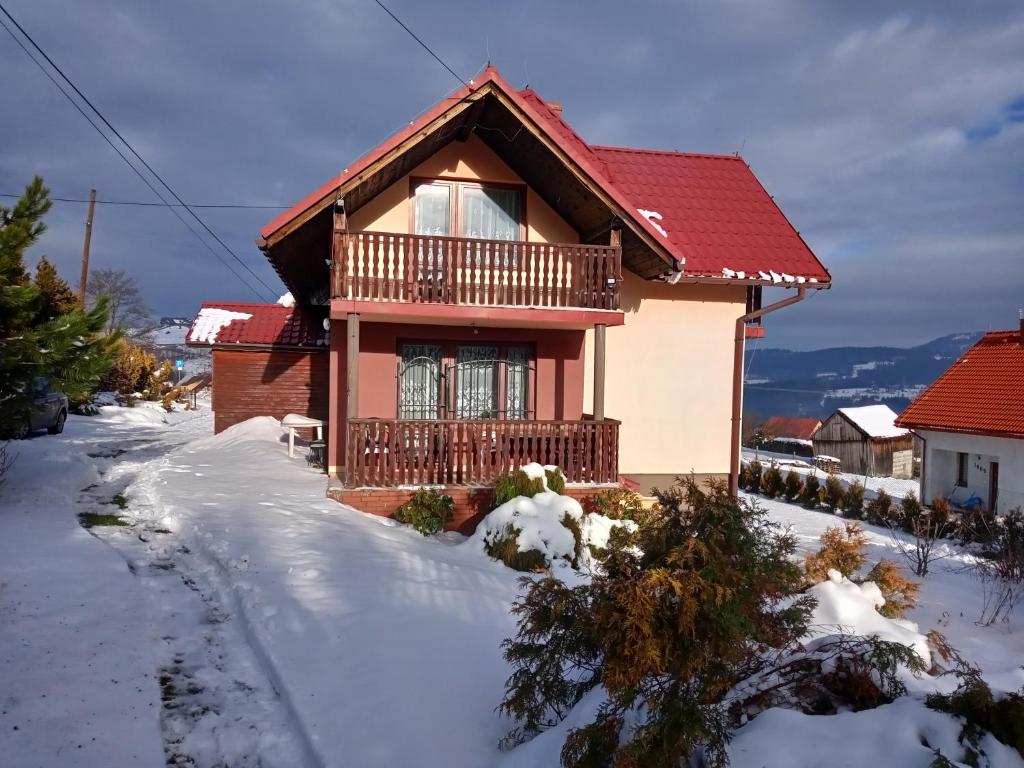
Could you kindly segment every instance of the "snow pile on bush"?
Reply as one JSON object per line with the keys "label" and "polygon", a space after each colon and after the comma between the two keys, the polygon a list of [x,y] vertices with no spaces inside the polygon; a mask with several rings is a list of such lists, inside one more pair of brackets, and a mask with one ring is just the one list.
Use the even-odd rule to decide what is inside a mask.
{"label": "snow pile on bush", "polygon": [[912,648],[922,660],[926,668],[932,664],[927,638],[918,631],[918,624],[907,620],[887,618],[877,611],[886,602],[877,584],[869,581],[859,584],[852,582],[835,570],[829,570],[828,579],[810,588],[807,592],[818,601],[811,618],[811,637],[832,636],[842,634],[876,637],[881,640],[895,642]]}
{"label": "snow pile on bush", "polygon": [[597,514],[585,514],[579,502],[573,498],[548,490],[547,472],[561,472],[557,467],[530,463],[521,469],[531,479],[540,481],[544,490],[532,497],[518,496],[494,509],[480,523],[468,542],[472,546],[481,547],[493,556],[495,551],[514,536],[516,551],[525,554],[537,553],[531,563],[539,567],[565,563],[584,570],[589,569],[591,551],[606,548],[612,529],[622,526],[633,532],[637,525],[631,521],[619,521]]}

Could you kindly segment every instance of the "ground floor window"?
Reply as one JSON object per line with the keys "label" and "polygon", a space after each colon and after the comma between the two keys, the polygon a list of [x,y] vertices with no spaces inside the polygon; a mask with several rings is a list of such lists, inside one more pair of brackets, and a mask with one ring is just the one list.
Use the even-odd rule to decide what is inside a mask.
{"label": "ground floor window", "polygon": [[967,487],[968,483],[968,453],[957,453],[957,478],[956,483],[958,487]]}
{"label": "ground floor window", "polygon": [[527,345],[485,343],[471,344],[451,343],[447,344],[410,342],[399,344],[398,413],[400,418],[415,419],[451,418],[456,419],[525,419],[533,416],[531,375],[533,354]]}

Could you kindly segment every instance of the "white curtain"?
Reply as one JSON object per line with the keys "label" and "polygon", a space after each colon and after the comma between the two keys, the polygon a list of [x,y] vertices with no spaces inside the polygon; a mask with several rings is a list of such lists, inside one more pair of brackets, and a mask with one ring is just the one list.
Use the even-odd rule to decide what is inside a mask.
{"label": "white curtain", "polygon": [[519,240],[520,202],[520,193],[517,189],[487,188],[465,186],[462,189],[462,236],[490,240]]}
{"label": "white curtain", "polygon": [[450,187],[446,185],[436,185],[424,184],[416,187],[415,198],[415,234],[422,235],[446,236],[450,235]]}

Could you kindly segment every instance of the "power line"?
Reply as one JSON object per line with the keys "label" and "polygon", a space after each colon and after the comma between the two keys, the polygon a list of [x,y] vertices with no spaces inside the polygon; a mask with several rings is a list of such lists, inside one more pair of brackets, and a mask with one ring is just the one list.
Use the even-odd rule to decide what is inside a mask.
{"label": "power line", "polygon": [[[197,204],[191,203],[186,206],[195,209],[272,209],[277,210],[290,208],[286,205],[229,204]],[[94,204],[101,205],[128,206],[158,207],[181,208],[182,204],[146,201],[120,200],[103,200],[97,199]],[[88,198],[78,198],[50,196],[50,200],[57,202],[76,203],[89,203]],[[20,198],[21,194],[7,193],[0,193],[0,197],[11,198]]]}
{"label": "power line", "polygon": [[469,89],[471,89],[469,84],[460,76],[436,53],[386,6],[379,0],[373,0],[382,9],[397,23],[422,47],[457,80]]}
{"label": "power line", "polygon": [[[101,121],[179,204],[207,233],[265,288],[269,296],[274,296],[274,290],[219,237],[180,197],[161,176],[157,173],[74,83],[23,28],[0,2],[0,10],[32,46],[39,53]],[[25,47],[5,23],[4,28],[32,60],[76,107],[111,146],[117,149],[106,135],[85,113],[81,108],[42,65]],[[118,155],[143,179],[158,198],[170,207],[167,202],[135,166],[118,149]],[[220,257],[193,228],[189,227],[211,252]],[[230,270],[258,296],[257,291],[233,269]],[[187,225],[175,208],[170,209]]]}

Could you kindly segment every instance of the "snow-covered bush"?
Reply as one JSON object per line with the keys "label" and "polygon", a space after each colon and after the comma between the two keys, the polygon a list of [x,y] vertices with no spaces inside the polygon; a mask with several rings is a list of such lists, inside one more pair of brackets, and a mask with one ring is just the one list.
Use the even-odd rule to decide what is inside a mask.
{"label": "snow-covered bush", "polygon": [[817,507],[820,501],[819,494],[820,484],[816,475],[811,474],[806,477],[804,482],[804,486],[800,496],[800,501],[803,506],[808,509],[813,509]]}
{"label": "snow-covered bush", "polygon": [[720,764],[725,757],[726,721],[719,702],[743,672],[760,662],[766,644],[790,646],[805,633],[813,601],[797,596],[802,584],[801,570],[791,561],[796,539],[772,526],[761,508],[731,498],[723,484],[702,491],[692,480],[657,494],[662,513],[638,530],[638,546],[625,546],[612,539],[601,571],[589,582],[573,588],[553,578],[527,582],[527,592],[513,608],[520,621],[518,635],[504,643],[505,658],[513,668],[500,709],[519,723],[507,743],[516,744],[559,722],[586,693],[602,683],[604,699],[591,722],[569,732],[561,753],[563,765],[673,765],[702,748],[709,763]]}
{"label": "snow-covered bush", "polygon": [[885,604],[878,609],[881,614],[889,618],[898,618],[904,616],[908,610],[916,606],[917,600],[920,590],[919,584],[903,575],[902,569],[898,563],[887,559],[880,559],[864,578],[864,581],[876,584],[885,599]]}
{"label": "snow-covered bush", "polygon": [[764,473],[761,480],[761,493],[769,499],[773,499],[783,494],[785,488],[785,484],[781,473],[777,465],[772,463]]}
{"label": "snow-covered bush", "polygon": [[635,491],[622,487],[617,487],[591,496],[585,499],[583,503],[585,511],[598,514],[613,520],[628,520],[643,525],[659,514],[657,506],[653,505],[649,507],[645,506],[642,497]]}
{"label": "snow-covered bush", "polygon": [[975,567],[983,585],[983,605],[981,624],[991,624],[1008,617],[1024,595],[1024,512],[1018,508],[995,519],[986,549],[986,556],[978,559]]}
{"label": "snow-covered bush", "polygon": [[869,523],[885,527],[898,527],[902,516],[899,508],[895,506],[891,497],[884,489],[879,489],[875,498],[868,503],[866,510],[866,517]]}
{"label": "snow-covered bush", "polygon": [[792,502],[799,498],[803,491],[803,481],[800,474],[791,469],[785,478],[783,494],[786,502]]}
{"label": "snow-covered bush", "polygon": [[763,466],[758,460],[754,460],[748,465],[747,474],[747,490],[752,493],[759,493],[761,489],[761,482],[763,470]]}
{"label": "snow-covered bush", "polygon": [[804,561],[804,570],[810,583],[819,583],[828,578],[828,573],[833,570],[847,577],[851,577],[861,569],[867,560],[865,550],[867,538],[862,528],[856,523],[848,523],[842,526],[834,526],[827,528],[820,538],[820,547],[818,552],[806,555]]}
{"label": "snow-covered bush", "polygon": [[856,520],[864,519],[864,499],[865,489],[863,484],[859,480],[854,480],[846,490],[846,495],[844,511],[844,516]]}
{"label": "snow-covered bush", "polygon": [[548,488],[549,477],[557,477],[556,486],[564,488],[564,479],[556,467],[542,467],[537,464],[528,464],[518,471],[505,476],[501,490],[495,492],[496,498],[505,498],[513,487],[525,491],[501,503],[482,520],[470,540],[476,546],[480,546],[492,557],[517,570],[524,571],[542,570],[558,563],[586,570],[592,553],[606,549],[614,528],[635,529],[635,524],[629,521],[616,521],[597,514],[586,514],[578,501]]}
{"label": "snow-covered bush", "polygon": [[948,695],[937,693],[927,696],[927,703],[929,707],[964,719],[960,740],[968,749],[967,764],[980,765],[981,738],[985,732],[991,733],[999,741],[1015,749],[1024,759],[1024,693],[1007,693],[997,699],[982,678],[979,670],[962,662],[956,673],[960,681],[955,691]]}
{"label": "snow-covered bush", "polygon": [[842,482],[834,475],[828,475],[825,480],[819,491],[819,496],[823,505],[835,514],[844,507],[846,494]]}
{"label": "snow-covered bush", "polygon": [[415,492],[412,497],[397,509],[394,516],[399,522],[410,524],[419,532],[425,536],[436,534],[443,530],[445,525],[453,519],[454,501],[451,496],[442,494],[435,490],[422,489]]}
{"label": "snow-covered bush", "polygon": [[517,497],[531,497],[545,490],[546,470],[535,476],[528,475],[522,468],[499,476],[495,481],[492,509],[498,507]]}
{"label": "snow-covered bush", "polygon": [[804,566],[807,581],[814,585],[828,580],[831,573],[835,572],[857,584],[873,583],[884,599],[878,609],[881,614],[890,618],[898,618],[915,605],[920,585],[903,576],[901,567],[895,562],[882,559],[863,577],[858,576],[867,560],[866,552],[867,536],[857,522],[851,522],[841,526],[830,527],[820,536],[820,551],[805,556]]}

